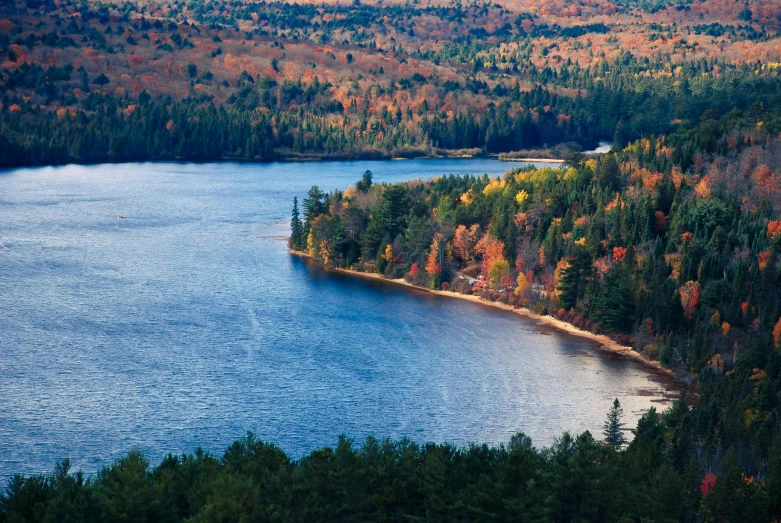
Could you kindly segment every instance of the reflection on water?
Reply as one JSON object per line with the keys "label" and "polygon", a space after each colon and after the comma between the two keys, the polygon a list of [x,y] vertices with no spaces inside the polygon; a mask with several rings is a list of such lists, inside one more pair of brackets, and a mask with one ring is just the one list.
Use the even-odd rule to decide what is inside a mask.
{"label": "reflection on water", "polygon": [[599,431],[613,397],[620,397],[630,421],[664,396],[664,384],[634,363],[595,350],[592,342],[553,332],[542,336],[536,323],[483,306],[376,282],[326,274],[287,254],[284,240],[292,198],[316,183],[325,189],[344,188],[369,167],[380,181],[426,178],[450,172],[500,173],[511,165],[488,160],[444,161],[332,162],[313,164],[135,164],[14,170],[0,173],[0,398],[0,476],[51,470],[56,459],[70,455],[76,467],[91,471],[137,446],[155,462],[166,452],[192,452],[198,445],[217,452],[250,429],[296,456],[334,442],[342,431],[359,440],[370,434],[410,437],[419,441],[504,442],[516,431],[525,431],[538,444],[547,444],[563,431]]}

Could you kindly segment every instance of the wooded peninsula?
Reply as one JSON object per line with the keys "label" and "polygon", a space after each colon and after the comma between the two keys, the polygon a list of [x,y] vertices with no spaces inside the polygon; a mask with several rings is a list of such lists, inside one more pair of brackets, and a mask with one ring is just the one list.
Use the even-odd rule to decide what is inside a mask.
{"label": "wooded peninsula", "polygon": [[[514,168],[501,177],[453,175],[396,184],[375,184],[369,170],[352,187],[327,193],[313,186],[301,205],[294,201],[290,247],[305,252],[324,265],[400,278],[413,285],[471,295],[551,315],[589,331],[604,334],[672,370],[697,393],[696,399],[683,397],[655,423],[657,434],[652,469],[642,471],[647,483],[631,490],[653,489],[654,473],[664,485],[687,483],[686,475],[699,466],[702,476],[698,518],[721,520],[704,512],[712,501],[710,488],[740,476],[739,485],[732,485],[728,503],[749,510],[773,505],[778,429],[774,420],[781,384],[778,372],[781,343],[779,256],[781,244],[781,185],[778,179],[781,139],[764,131],[761,120],[733,112],[729,119],[703,121],[689,132],[641,139],[596,159],[573,153],[561,168]],[[736,500],[734,494],[755,489],[768,500]],[[676,521],[696,516],[683,508]],[[635,435],[642,438],[643,421]]]}

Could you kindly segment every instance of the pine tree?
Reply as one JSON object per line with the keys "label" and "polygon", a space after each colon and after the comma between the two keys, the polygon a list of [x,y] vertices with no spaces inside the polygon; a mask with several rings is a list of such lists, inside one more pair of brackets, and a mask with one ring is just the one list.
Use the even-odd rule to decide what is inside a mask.
{"label": "pine tree", "polygon": [[356,189],[361,192],[367,192],[373,184],[373,175],[372,171],[367,169],[363,174],[362,179],[356,183]]}
{"label": "pine tree", "polygon": [[587,249],[583,247],[577,247],[574,253],[570,258],[568,267],[562,271],[562,276],[558,286],[560,303],[561,307],[567,310],[576,306],[578,299],[582,297],[585,293],[586,287],[593,274],[591,257]]}
{"label": "pine tree", "polygon": [[297,197],[294,197],[291,225],[290,247],[294,250],[302,250],[304,246],[304,228],[299,213]]}
{"label": "pine tree", "polygon": [[617,451],[627,442],[622,430],[624,424],[620,421],[623,413],[619,400],[616,398],[604,424],[604,429],[605,443],[614,450]]}
{"label": "pine tree", "polygon": [[316,217],[326,212],[325,199],[326,195],[321,191],[317,185],[313,185],[307,193],[307,198],[303,199],[304,217],[304,235],[308,235],[310,229],[313,222]]}
{"label": "pine tree", "polygon": [[628,271],[619,265],[615,265],[606,274],[600,295],[596,298],[594,317],[602,321],[605,332],[631,332],[635,320],[636,302],[632,279]]}

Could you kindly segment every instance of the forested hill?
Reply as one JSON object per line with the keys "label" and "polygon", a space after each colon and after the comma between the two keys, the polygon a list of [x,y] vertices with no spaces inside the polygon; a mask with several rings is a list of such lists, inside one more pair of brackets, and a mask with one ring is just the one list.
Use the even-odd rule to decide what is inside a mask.
{"label": "forested hill", "polygon": [[[424,287],[477,295],[553,315],[594,332],[605,333],[676,372],[696,394],[682,399],[659,420],[652,414],[639,423],[636,440],[623,459],[621,473],[642,478],[631,489],[660,511],[675,506],[674,512],[649,516],[649,520],[710,521],[768,521],[781,519],[781,424],[778,413],[781,390],[781,137],[760,106],[749,112],[734,110],[719,119],[712,111],[704,114],[698,124],[655,139],[643,138],[598,159],[572,154],[561,169],[515,169],[496,179],[485,176],[450,176],[390,185],[374,183],[369,171],[351,188],[326,194],[314,186],[301,203],[294,202],[291,248],[305,251],[326,266],[379,273]],[[641,519],[638,507],[622,512],[623,517]],[[718,502],[712,493],[730,491]],[[637,452],[650,452],[632,465]]]}
{"label": "forested hill", "polygon": [[554,154],[592,147],[602,138],[623,145],[642,136],[668,133],[697,121],[707,109],[720,116],[735,108],[747,110],[760,101],[767,110],[779,108],[779,36],[781,5],[771,0],[726,1],[614,0],[580,2],[531,0],[495,2],[339,2],[171,1],[11,0],[0,5],[0,165],[164,159],[221,159],[264,160],[300,157],[375,157],[516,152],[533,153],[558,146]]}

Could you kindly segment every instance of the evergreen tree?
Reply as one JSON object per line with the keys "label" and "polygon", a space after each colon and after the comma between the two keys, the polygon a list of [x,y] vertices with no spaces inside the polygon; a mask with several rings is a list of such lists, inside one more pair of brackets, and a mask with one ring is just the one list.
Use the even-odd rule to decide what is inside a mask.
{"label": "evergreen tree", "polygon": [[610,269],[606,274],[600,295],[597,297],[594,317],[602,321],[605,332],[630,332],[634,325],[636,301],[630,273],[621,266],[617,265]]}
{"label": "evergreen tree", "polygon": [[302,250],[304,247],[304,228],[299,213],[297,197],[294,197],[291,225],[290,247],[295,250]]}
{"label": "evergreen tree", "polygon": [[303,200],[304,214],[304,236],[308,235],[311,226],[315,218],[325,212],[325,193],[322,192],[317,185],[313,185],[307,193],[307,197]]}
{"label": "evergreen tree", "polygon": [[367,169],[363,174],[362,179],[356,183],[356,190],[363,192],[367,192],[373,184],[373,175],[372,171]]}
{"label": "evergreen tree", "polygon": [[609,154],[599,161],[596,172],[598,184],[601,188],[614,192],[619,189],[620,174],[619,167],[615,155]]}
{"label": "evergreen tree", "polygon": [[626,438],[622,432],[623,424],[621,420],[623,413],[619,400],[616,398],[604,424],[604,429],[605,443],[614,450],[618,452],[626,442]]}
{"label": "evergreen tree", "polygon": [[560,303],[561,307],[568,310],[576,306],[578,299],[585,294],[586,285],[592,276],[592,261],[588,250],[584,247],[578,247],[570,258],[568,267],[562,271],[562,275],[558,287],[560,294]]}

